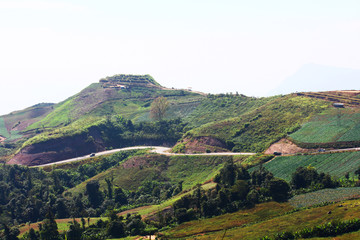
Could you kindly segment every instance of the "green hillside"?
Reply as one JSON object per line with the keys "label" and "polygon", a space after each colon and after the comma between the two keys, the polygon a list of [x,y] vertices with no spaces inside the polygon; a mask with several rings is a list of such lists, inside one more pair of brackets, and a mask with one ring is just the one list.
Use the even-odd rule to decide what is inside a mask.
{"label": "green hillside", "polygon": [[252,111],[239,116],[221,121],[209,123],[194,129],[185,134],[184,138],[192,138],[208,136],[215,138],[227,143],[227,146],[234,151],[242,151],[259,152],[263,151],[267,148],[274,142],[297,130],[300,125],[316,114],[320,113],[329,107],[329,103],[321,100],[288,95],[280,98],[277,98]]}
{"label": "green hillside", "polygon": [[105,178],[112,178],[115,185],[124,189],[134,191],[147,182],[152,181],[163,183],[178,184],[176,183],[182,182],[182,189],[185,191],[190,189],[197,185],[210,180],[217,174],[219,170],[226,161],[233,158],[232,156],[168,156],[154,154],[141,156],[131,158],[119,166],[110,169],[96,176],[68,191],[74,194],[83,193],[85,190],[85,186],[88,181],[97,180],[100,182],[101,189],[105,189],[106,185]]}
{"label": "green hillside", "polygon": [[273,101],[276,97],[261,98],[249,97],[243,95],[235,94],[226,94],[212,95],[210,93],[192,113],[185,117],[185,121],[188,122],[191,127],[200,127],[200,126],[210,122],[215,122],[230,118],[236,117],[242,115],[255,109],[269,102]]}
{"label": "green hillside", "polygon": [[328,143],[345,142],[360,141],[360,110],[356,108],[335,109],[333,108],[313,117],[310,121],[306,123],[296,132],[289,136],[297,142],[306,143]]}
{"label": "green hillside", "polygon": [[[241,211],[234,213],[208,219],[198,220],[182,224],[171,230],[163,232],[163,235],[170,238],[183,239],[238,239],[257,240],[267,236],[272,238],[277,234],[288,231],[294,232],[335,221],[339,221],[359,218],[358,212],[360,209],[359,200],[352,200],[339,203],[332,204],[325,206],[307,209],[291,212],[285,212],[289,208],[287,204],[283,204],[277,205],[269,203],[260,204],[254,209]],[[354,229],[353,233],[349,233],[342,236],[341,235],[331,239],[357,239],[359,235],[358,231]],[[328,239],[330,238],[315,238],[318,239]],[[288,239],[286,238],[277,238],[280,239]]]}
{"label": "green hillside", "polygon": [[287,156],[276,157],[271,161],[265,164],[264,163],[264,167],[274,174],[277,177],[284,179],[288,181],[291,179],[291,174],[296,171],[297,167],[306,167],[310,165],[315,168],[319,172],[328,173],[332,176],[339,178],[343,177],[348,171],[351,177],[354,177],[354,172],[360,165],[360,152],[345,152],[343,153],[335,153],[325,154],[309,155]]}

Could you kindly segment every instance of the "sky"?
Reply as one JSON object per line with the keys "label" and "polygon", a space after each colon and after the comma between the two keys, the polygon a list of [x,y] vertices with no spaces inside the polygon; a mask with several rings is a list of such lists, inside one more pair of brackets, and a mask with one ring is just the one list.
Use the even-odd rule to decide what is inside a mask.
{"label": "sky", "polygon": [[0,0],[0,115],[28,107],[41,102],[59,102],[73,95],[100,78],[117,74],[150,74],[165,87],[185,88],[212,93],[238,92],[250,96],[264,96],[288,77],[293,75],[303,66],[310,63],[343,68],[360,69],[360,1],[355,0],[175,0],[27,0]]}

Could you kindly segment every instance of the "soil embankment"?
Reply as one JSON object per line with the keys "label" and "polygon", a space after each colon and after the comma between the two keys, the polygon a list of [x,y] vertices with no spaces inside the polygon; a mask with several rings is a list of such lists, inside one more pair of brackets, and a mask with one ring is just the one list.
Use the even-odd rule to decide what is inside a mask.
{"label": "soil embankment", "polygon": [[[66,137],[59,139],[54,139],[39,143],[27,146],[14,156],[7,164],[17,164],[31,166],[39,165],[58,161],[88,154],[93,152],[104,151],[105,147],[102,139],[100,133],[96,131],[93,131],[88,134],[83,134],[70,137]],[[89,138],[90,135],[93,138]]]}
{"label": "soil embankment", "polygon": [[219,140],[215,138],[211,137],[196,137],[194,138],[189,138],[183,139],[181,143],[177,144],[181,144],[185,147],[184,148],[181,152],[188,154],[198,153],[213,152],[227,152],[230,150],[226,149],[226,144]]}
{"label": "soil embankment", "polygon": [[306,153],[311,151],[308,149],[301,148],[296,145],[287,139],[281,139],[281,140],[271,145],[265,152],[265,154],[272,154],[275,152],[280,152],[283,154],[287,154]]}

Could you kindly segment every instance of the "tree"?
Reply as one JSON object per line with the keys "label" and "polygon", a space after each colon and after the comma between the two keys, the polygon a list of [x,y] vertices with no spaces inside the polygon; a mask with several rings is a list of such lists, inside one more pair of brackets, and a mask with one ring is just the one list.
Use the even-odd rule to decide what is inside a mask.
{"label": "tree", "polygon": [[270,182],[270,193],[274,201],[281,202],[286,201],[289,197],[290,186],[289,185],[285,180],[277,178],[273,178]]}
{"label": "tree", "polygon": [[57,224],[54,217],[53,213],[49,210],[47,214],[46,213],[46,218],[43,222],[40,228],[40,226],[39,225],[41,239],[44,240],[54,240],[59,239],[59,234]]}
{"label": "tree", "polygon": [[69,229],[66,233],[67,240],[76,240],[81,239],[81,236],[83,231],[79,223],[74,219],[73,218],[73,222],[70,223]]}
{"label": "tree", "polygon": [[150,113],[150,117],[155,120],[160,121],[164,119],[167,110],[169,106],[169,102],[168,102],[167,98],[161,96],[161,97],[156,98],[151,105]]}
{"label": "tree", "polygon": [[101,205],[103,199],[102,198],[102,194],[99,189],[100,187],[100,185],[98,181],[96,180],[92,180],[88,182],[86,186],[86,193],[88,196],[89,201],[92,207],[96,208]]}

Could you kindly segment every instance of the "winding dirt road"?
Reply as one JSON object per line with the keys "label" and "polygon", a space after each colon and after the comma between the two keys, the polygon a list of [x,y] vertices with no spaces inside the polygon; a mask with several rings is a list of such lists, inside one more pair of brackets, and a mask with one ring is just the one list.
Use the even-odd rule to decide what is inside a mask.
{"label": "winding dirt road", "polygon": [[[101,152],[96,153],[95,156],[99,156],[103,155],[112,154],[118,152],[131,150],[150,149],[152,150],[149,152],[152,152],[164,155],[172,156],[177,155],[175,156],[188,155],[192,156],[207,155],[227,156],[232,155],[255,155],[255,153],[236,153],[232,152],[210,153],[188,154],[171,153],[171,148],[159,146],[137,146],[133,147],[129,147],[117,149],[109,150]],[[85,156],[74,158],[64,160],[41,165],[33,166],[31,167],[41,167],[59,164],[71,162],[86,159],[91,157],[91,155],[85,155]]]}

